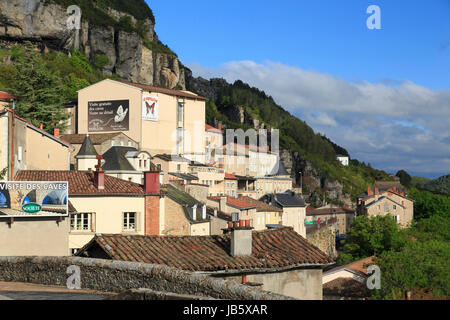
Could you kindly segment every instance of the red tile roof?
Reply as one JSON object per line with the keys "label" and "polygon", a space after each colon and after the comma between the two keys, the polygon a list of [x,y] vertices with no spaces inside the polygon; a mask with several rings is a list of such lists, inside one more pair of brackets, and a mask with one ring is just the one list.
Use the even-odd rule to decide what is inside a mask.
{"label": "red tile roof", "polygon": [[287,269],[305,265],[324,265],[333,262],[328,256],[310,243],[291,228],[284,228],[252,233],[252,256],[233,257],[229,254],[230,250],[230,234],[209,236],[133,236],[105,234],[96,235],[88,244],[79,251],[76,255],[95,257],[95,253],[99,247],[110,259],[157,264],[162,264],[185,270],[198,271],[246,270],[271,269]]}
{"label": "red tile roof", "polygon": [[[252,203],[242,199],[231,197],[228,196],[227,199],[227,205],[228,205],[241,209],[256,208],[256,205]],[[215,196],[211,197],[208,197],[208,199],[216,201],[220,201],[221,196]]]}
{"label": "red tile roof", "polygon": [[226,172],[225,173],[225,177],[223,178],[230,180],[237,180],[239,179],[235,176]]}
{"label": "red tile roof", "polygon": [[109,176],[105,174],[104,181],[105,187],[102,191],[94,186],[94,174],[87,171],[69,171],[27,170],[19,170],[16,176],[16,181],[68,181],[69,187],[69,195],[116,195],[120,194],[137,195],[143,195],[144,191],[143,186],[135,183]]}
{"label": "red tile roof", "polygon": [[256,200],[247,196],[239,196],[237,199],[246,201],[256,206],[257,211],[262,212],[283,212],[283,209],[280,208],[261,201]]}
{"label": "red tile roof", "polygon": [[324,273],[325,274],[331,273],[342,269],[347,269],[361,273],[367,275],[367,265],[373,264],[374,262],[373,263],[374,255],[370,257],[364,258],[360,260],[358,260],[349,264],[341,266],[331,269]]}
{"label": "red tile roof", "polygon": [[170,89],[152,86],[144,84],[136,83],[131,82],[123,80],[113,80],[115,81],[123,83],[132,86],[151,92],[156,92],[170,95],[174,96],[178,96],[188,98],[207,101],[208,99],[204,97],[196,95],[193,93],[191,93],[179,90]]}
{"label": "red tile roof", "polygon": [[318,209],[308,206],[306,210],[307,215],[321,215],[340,214],[354,214],[355,210],[346,207],[342,207],[324,208]]}
{"label": "red tile roof", "polygon": [[0,101],[6,101],[8,102],[12,99],[17,99],[17,97],[4,91],[0,91]]}
{"label": "red tile roof", "polygon": [[218,133],[223,133],[223,130],[221,130],[212,126],[211,126],[207,124],[205,124],[205,129],[206,131],[210,131]]}

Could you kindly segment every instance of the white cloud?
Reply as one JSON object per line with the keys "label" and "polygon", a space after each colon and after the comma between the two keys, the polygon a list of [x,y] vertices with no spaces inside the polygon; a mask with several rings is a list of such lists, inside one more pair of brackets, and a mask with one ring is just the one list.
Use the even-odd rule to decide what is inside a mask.
{"label": "white cloud", "polygon": [[205,78],[222,77],[231,83],[239,79],[261,89],[274,98],[276,102],[295,115],[303,119],[316,130],[325,134],[334,141],[347,149],[352,156],[378,167],[395,173],[398,169],[404,169],[414,174],[433,175],[450,173],[450,167],[450,90],[435,91],[408,81],[401,81],[386,79],[379,83],[373,83],[365,81],[351,82],[331,75],[303,69],[269,61],[261,65],[251,61],[236,61],[226,63],[217,68],[205,68],[198,64],[189,64],[195,76],[201,76]]}

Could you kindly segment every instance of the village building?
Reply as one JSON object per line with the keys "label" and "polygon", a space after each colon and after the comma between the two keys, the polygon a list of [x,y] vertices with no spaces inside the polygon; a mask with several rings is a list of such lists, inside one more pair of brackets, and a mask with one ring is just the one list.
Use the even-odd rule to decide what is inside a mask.
{"label": "village building", "polygon": [[204,185],[208,185],[208,192],[209,196],[217,196],[224,195],[225,185],[225,170],[221,168],[213,166],[200,163],[199,162],[191,161],[188,168],[188,173],[192,175],[197,177],[197,180],[192,181],[192,183],[198,183]]}
{"label": "village building", "polygon": [[264,176],[260,176],[256,177],[255,185],[256,193],[255,198],[258,199],[262,197],[266,194],[273,193],[283,193],[292,190],[293,186],[293,181],[283,164],[279,159],[278,164],[272,173]]}
{"label": "village building", "polygon": [[226,172],[225,171],[224,182],[224,191],[222,195],[236,197],[238,192],[238,177],[235,176]]}
{"label": "village building", "polygon": [[282,219],[282,225],[292,227],[294,231],[298,233],[302,236],[306,238],[306,229],[305,225],[306,213],[306,205],[305,201],[294,193],[290,191],[282,193],[267,194],[261,198],[259,200],[280,208],[283,210]]}
{"label": "village building", "polygon": [[[109,149],[114,146],[124,146],[133,147],[137,149],[139,146],[137,142],[130,138],[122,132],[115,132],[113,133],[93,133],[89,134],[89,139],[97,154],[103,154]],[[61,135],[61,139],[67,142],[75,147],[75,151],[71,155],[71,169],[83,170],[85,169],[78,169],[76,166],[76,160],[75,155],[78,154],[86,138],[86,134],[65,134]]]}
{"label": "village building", "polygon": [[205,103],[206,99],[191,92],[162,88],[119,80],[106,79],[78,91],[77,116],[77,133],[82,134],[122,132],[138,143],[138,150],[146,151],[152,155],[161,154],[174,154],[181,155],[193,161],[204,163],[205,159]]}
{"label": "village building", "polygon": [[323,281],[323,300],[358,300],[367,299],[370,295],[366,285],[367,279],[369,275],[367,271],[368,266],[373,264],[373,256],[353,262],[349,264],[333,268],[323,272],[322,283]]}
{"label": "village building", "polygon": [[345,155],[337,154],[336,157],[339,162],[344,166],[348,166],[349,164],[349,157]]}
{"label": "village building", "polygon": [[182,236],[187,235],[191,236],[200,235],[210,235],[210,219],[207,213],[205,204],[197,200],[193,197],[174,186],[175,185],[168,184],[163,189],[165,197],[164,198],[164,210],[161,216],[161,235]]}
{"label": "village building", "polygon": [[262,230],[266,229],[268,225],[281,225],[283,216],[283,210],[279,207],[268,204],[265,202],[256,200],[252,198],[245,196],[240,196],[238,199],[246,201],[256,206],[256,213],[253,219],[253,225],[254,230]]}
{"label": "village building", "polygon": [[13,114],[13,110],[6,107],[0,107],[0,170],[8,170],[4,179],[13,180],[18,170],[68,170],[70,167],[70,157],[75,148],[59,138],[59,129],[55,129],[54,135],[48,133],[41,128],[35,126],[29,122]]}
{"label": "village building", "polygon": [[398,189],[396,186],[388,189],[380,189],[377,187],[372,188],[368,187],[367,191],[362,193],[357,196],[357,215],[366,215],[370,216],[385,215],[389,215],[393,216],[399,225],[404,228],[409,226],[413,219],[414,204],[413,200],[409,199],[404,191]]}
{"label": "village building", "polygon": [[277,230],[253,231],[240,222],[227,229],[224,235],[179,237],[171,236],[160,237],[154,236],[130,236],[106,234],[97,235],[84,247],[76,254],[81,257],[131,261],[166,265],[177,268],[249,285],[256,286],[261,289],[304,300],[309,299],[322,300],[322,269],[332,263],[331,259],[301,236],[290,228],[285,228]]}
{"label": "village building", "polygon": [[228,196],[213,196],[207,198],[207,206],[211,207],[228,214],[235,214],[235,220],[249,220],[251,225],[253,226],[255,222],[255,218],[257,213],[256,205],[245,200],[241,198],[237,198]]}
{"label": "village building", "polygon": [[222,150],[223,144],[223,135],[222,124],[220,121],[218,128],[205,124],[205,163],[212,164],[221,163],[223,159],[223,154]]}
{"label": "village building", "polygon": [[9,93],[4,91],[0,91],[0,107],[10,106],[8,105],[12,104],[12,102],[17,100],[18,98],[15,96]]}
{"label": "village building", "polygon": [[345,235],[350,228],[356,216],[356,211],[351,209],[347,207],[341,207],[331,204],[319,208],[315,208],[308,206],[306,209],[306,224],[310,224],[326,222],[332,220],[330,219],[335,219],[335,222],[337,235]]}

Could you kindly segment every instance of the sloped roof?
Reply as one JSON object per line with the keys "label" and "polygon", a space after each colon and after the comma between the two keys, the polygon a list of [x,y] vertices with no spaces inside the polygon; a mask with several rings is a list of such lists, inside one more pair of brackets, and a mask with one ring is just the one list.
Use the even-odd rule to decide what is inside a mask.
{"label": "sloped roof", "polygon": [[306,207],[306,203],[303,198],[298,197],[295,193],[288,191],[289,192],[272,194],[267,194],[260,199],[260,201],[262,201],[273,204],[274,205],[282,207]]}
{"label": "sloped roof", "polygon": [[17,97],[9,93],[4,91],[0,91],[0,101],[5,101],[9,102],[12,99],[17,99]]}
{"label": "sloped roof", "polygon": [[322,208],[318,208],[318,209],[308,206],[306,211],[306,215],[309,216],[320,215],[339,214],[354,214],[356,211],[349,208],[342,207]]}
{"label": "sloped roof", "polygon": [[153,157],[155,157],[159,158],[165,161],[173,161],[182,162],[186,162],[190,163],[192,161],[184,157],[179,155],[162,154],[158,154]]}
{"label": "sloped roof", "polygon": [[60,171],[38,170],[19,170],[16,176],[16,181],[68,181],[69,187],[69,195],[96,195],[100,196],[105,195],[121,195],[140,196],[145,194],[142,185],[116,178],[105,174],[104,179],[104,189],[99,189],[94,186],[94,174],[87,171]]}
{"label": "sloped roof", "polygon": [[217,133],[223,133],[223,130],[221,130],[210,125],[206,124],[205,125],[205,131],[209,131]]}
{"label": "sloped roof", "polygon": [[256,271],[263,269],[289,269],[304,266],[322,266],[332,263],[331,258],[310,243],[291,228],[287,227],[282,229],[266,230],[260,232],[252,231],[252,254],[248,256],[232,257],[230,253],[230,234],[207,236],[130,236],[116,234],[98,234],[76,254],[80,256],[93,256],[89,254],[99,250],[103,251],[110,259],[166,265],[184,270],[209,272],[229,270]]}
{"label": "sloped roof", "polygon": [[234,175],[230,174],[226,172],[225,171],[225,175],[224,179],[231,180],[238,180],[238,178]]}
{"label": "sloped roof", "polygon": [[105,162],[101,168],[105,171],[136,171],[134,167],[131,164],[126,157],[126,154],[131,151],[137,151],[137,149],[133,147],[123,146],[114,146],[109,149],[103,154],[103,158]]}
{"label": "sloped roof", "polygon": [[[89,136],[92,144],[95,145],[101,144],[109,140],[110,140],[119,135],[123,135],[134,142],[138,143],[132,139],[122,132],[116,132],[114,133],[90,133]],[[82,144],[86,136],[86,134],[64,134],[66,135],[61,135],[61,139],[68,142],[72,144]]]}
{"label": "sloped roof", "polygon": [[96,150],[91,141],[90,137],[87,135],[86,135],[83,142],[82,146],[81,146],[79,151],[75,157],[82,157],[86,156],[93,157],[97,156],[98,154]]}
{"label": "sloped roof", "polygon": [[374,256],[370,256],[353,262],[342,266],[336,267],[327,271],[323,273],[324,276],[344,269],[356,272],[364,275],[368,275],[367,270],[367,266],[365,265],[373,264],[373,262]]}
{"label": "sloped roof", "polygon": [[198,180],[198,177],[195,176],[190,174],[174,172],[169,172],[168,174],[178,178],[181,179],[189,181],[196,180]]}
{"label": "sloped roof", "polygon": [[146,91],[153,92],[161,93],[169,95],[183,97],[193,99],[201,100],[205,101],[209,99],[206,98],[189,92],[178,90],[163,88],[144,84],[136,83],[131,82],[123,80],[112,80],[119,82],[138,88]]}
{"label": "sloped roof", "polygon": [[238,198],[253,204],[256,206],[257,211],[262,212],[281,212],[284,211],[280,208],[261,201],[256,200],[247,196],[239,196]]}
{"label": "sloped roof", "polygon": [[[256,206],[255,204],[240,198],[238,198],[227,196],[227,205],[229,205],[239,209],[247,209],[256,208]],[[219,202],[221,197],[219,196],[211,196],[213,197],[208,197],[208,199]]]}

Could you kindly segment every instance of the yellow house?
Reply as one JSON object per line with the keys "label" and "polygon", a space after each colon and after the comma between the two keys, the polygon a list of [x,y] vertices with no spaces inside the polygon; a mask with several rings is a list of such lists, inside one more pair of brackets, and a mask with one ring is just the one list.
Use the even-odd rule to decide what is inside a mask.
{"label": "yellow house", "polygon": [[124,132],[129,137],[139,143],[139,149],[148,152],[152,155],[159,154],[175,154],[182,155],[192,160],[204,163],[205,153],[205,103],[206,99],[191,92],[161,88],[124,81],[107,79],[78,91],[78,109],[77,126],[79,134],[96,133]]}
{"label": "yellow house", "polygon": [[8,166],[8,174],[6,178],[11,181],[19,170],[68,170],[70,167],[70,154],[74,151],[74,147],[59,138],[57,129],[54,135],[50,134],[16,115],[13,122],[13,113],[11,109],[4,107],[0,107],[0,171]]}

